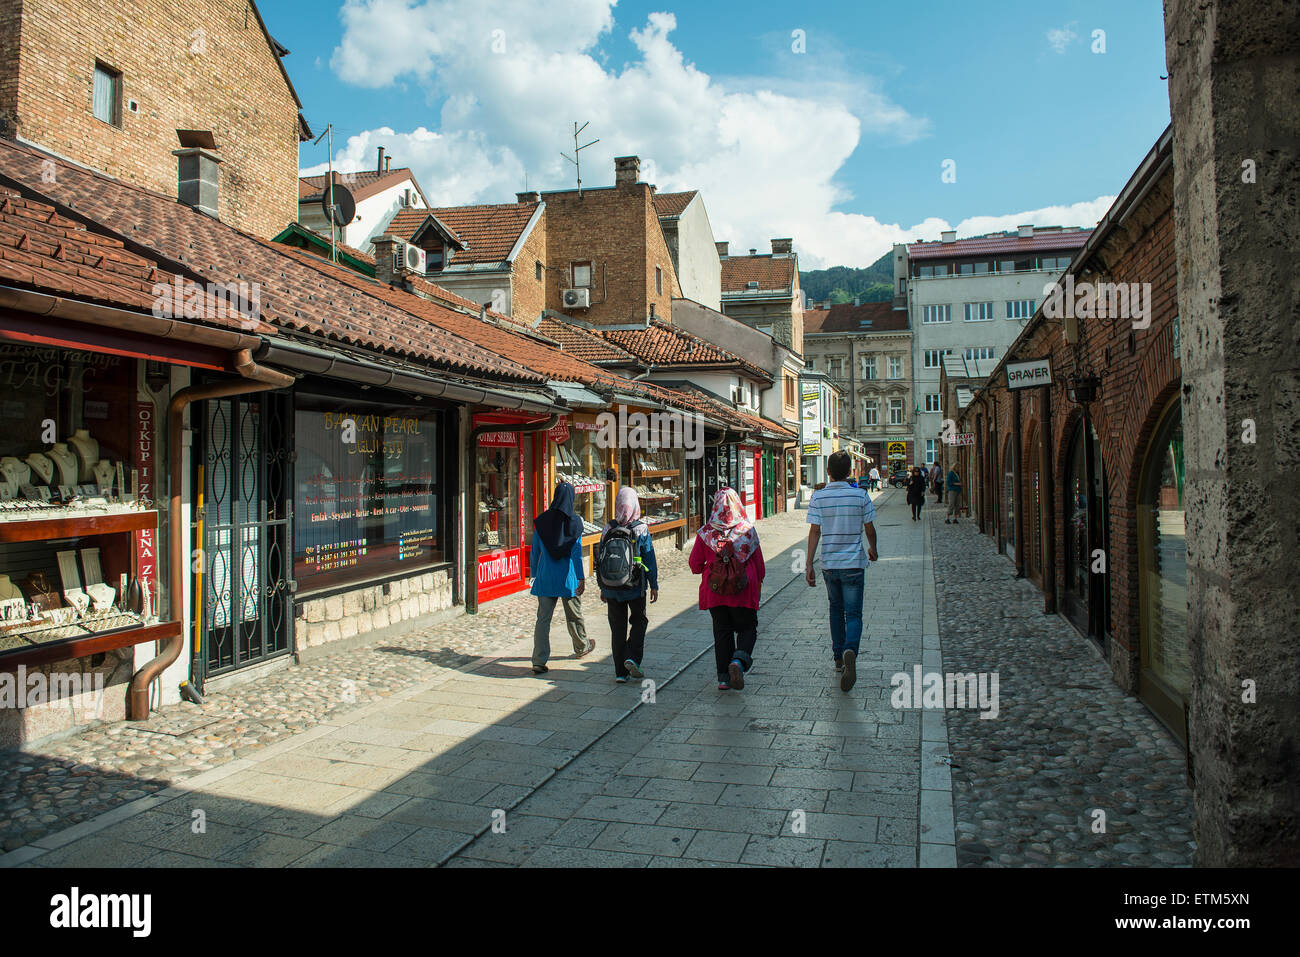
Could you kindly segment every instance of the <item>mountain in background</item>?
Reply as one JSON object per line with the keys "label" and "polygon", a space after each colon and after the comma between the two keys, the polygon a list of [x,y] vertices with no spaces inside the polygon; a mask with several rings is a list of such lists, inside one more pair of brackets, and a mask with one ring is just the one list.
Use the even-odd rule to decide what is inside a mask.
{"label": "mountain in background", "polygon": [[838,266],[820,270],[800,271],[800,285],[809,300],[819,302],[828,300],[833,304],[851,302],[858,297],[862,302],[889,301],[893,294],[893,277],[892,249],[867,268],[856,268]]}

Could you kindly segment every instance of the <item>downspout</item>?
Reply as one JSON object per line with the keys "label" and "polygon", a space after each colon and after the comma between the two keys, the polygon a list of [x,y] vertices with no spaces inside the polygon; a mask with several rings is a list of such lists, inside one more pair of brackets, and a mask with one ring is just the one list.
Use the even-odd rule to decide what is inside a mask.
{"label": "downspout", "polygon": [[[293,376],[256,365],[249,349],[242,349],[234,354],[234,365],[240,379],[181,389],[171,398],[168,408],[169,502],[168,528],[169,540],[168,575],[169,603],[183,603],[186,535],[182,520],[183,458],[180,451],[182,447],[184,412],[191,403],[197,400],[260,392],[287,387],[295,381]],[[131,679],[128,696],[130,720],[145,720],[149,713],[149,688],[153,681],[182,655],[185,640],[183,632],[167,640],[161,653],[142,667]]]}
{"label": "downspout", "polygon": [[1043,425],[1039,428],[1040,440],[1040,485],[1042,489],[1042,557],[1044,602],[1044,614],[1054,614],[1057,610],[1057,594],[1054,478],[1051,391],[1051,385],[1046,385],[1042,387],[1043,409],[1042,417]]}
{"label": "downspout", "polygon": [[1014,468],[1013,478],[1014,500],[1013,526],[1015,535],[1014,554],[1016,573],[1017,578],[1025,578],[1025,554],[1026,550],[1024,520],[1024,484],[1021,442],[1021,433],[1020,390],[1013,392],[1012,405],[1012,452]]}
{"label": "downspout", "polygon": [[467,614],[478,614],[477,563],[476,548],[472,528],[477,519],[477,484],[474,480],[473,471],[476,455],[478,437],[490,431],[505,431],[527,433],[546,431],[554,427],[559,421],[560,413],[552,413],[547,419],[532,423],[518,425],[511,423],[488,423],[475,427],[468,433],[465,453],[462,457],[462,483],[465,490],[465,531],[464,538],[466,542],[464,571],[465,579],[465,609]]}

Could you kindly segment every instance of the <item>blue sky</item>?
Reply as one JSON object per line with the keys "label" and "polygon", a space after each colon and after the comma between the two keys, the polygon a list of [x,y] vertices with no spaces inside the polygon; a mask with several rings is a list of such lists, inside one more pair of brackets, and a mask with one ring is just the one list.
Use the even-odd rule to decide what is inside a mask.
{"label": "blue sky", "polygon": [[[260,8],[274,36],[293,52],[285,61],[316,133],[334,123],[335,168],[367,168],[379,144],[412,169],[434,204],[511,201],[516,190],[572,186],[572,167],[558,156],[571,148],[572,120],[591,120],[586,134],[602,141],[584,153],[584,184],[611,183],[613,155],[641,155],[644,178],[665,189],[701,188],[717,238],[765,251],[772,236],[794,236],[802,267],[869,264],[897,240],[936,237],[946,227],[967,235],[1033,221],[1040,225],[1094,223],[1169,121],[1161,5],[1157,2],[937,2],[914,4],[790,3],[573,0],[546,5],[524,0],[353,0],[325,3],[261,0]],[[325,143],[302,148],[301,166],[314,171],[326,160]],[[1104,30],[1105,52],[1094,52],[1094,30]],[[951,160],[956,182],[942,182],[945,161]]]}

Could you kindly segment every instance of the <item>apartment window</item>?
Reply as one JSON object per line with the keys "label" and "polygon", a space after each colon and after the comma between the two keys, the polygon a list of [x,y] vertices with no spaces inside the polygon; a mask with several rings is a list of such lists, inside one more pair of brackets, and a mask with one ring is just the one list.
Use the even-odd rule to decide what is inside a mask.
{"label": "apartment window", "polygon": [[953,353],[951,349],[943,349],[941,350],[926,350],[924,353],[923,364],[924,368],[931,369],[940,367],[942,363],[941,356]]}
{"label": "apartment window", "polygon": [[96,61],[93,82],[93,113],[98,119],[116,126],[121,126],[121,86],[122,74]]}
{"label": "apartment window", "polygon": [[817,361],[815,357],[807,357],[806,362],[806,366],[809,371],[816,371]]}
{"label": "apartment window", "polygon": [[590,287],[592,284],[592,265],[590,261],[576,262],[571,265],[571,272],[573,287],[578,288]]}
{"label": "apartment window", "polygon": [[544,273],[543,272],[543,265],[539,262],[535,262],[535,276],[537,281],[542,281]]}
{"label": "apartment window", "polygon": [[874,400],[863,400],[863,410],[864,414],[863,421],[864,426],[876,426],[879,424],[878,407],[878,401]]}
{"label": "apartment window", "polygon": [[995,347],[967,347],[964,352],[964,357],[966,360],[987,359],[991,359],[995,358]]}
{"label": "apartment window", "polygon": [[929,413],[940,412],[941,410],[939,393],[930,393],[925,395],[925,412]]}
{"label": "apartment window", "polygon": [[876,356],[864,356],[862,360],[863,378],[868,381],[876,380],[878,378]]}
{"label": "apartment window", "polygon": [[656,293],[661,296],[663,291],[662,284],[662,271],[661,267],[657,266],[655,268],[655,281]]}
{"label": "apartment window", "polygon": [[958,266],[958,273],[963,276],[980,275],[985,275],[991,273],[991,263],[986,261],[981,262],[973,262],[963,263]]}
{"label": "apartment window", "polygon": [[993,302],[979,302],[977,303],[966,303],[964,307],[964,319],[967,321],[983,321],[990,320],[994,318]]}
{"label": "apartment window", "polygon": [[1036,310],[1037,300],[1028,299],[1026,300],[1014,300],[1006,302],[1006,318],[1011,319],[1027,319],[1031,318]]}
{"label": "apartment window", "polygon": [[834,358],[829,360],[828,365],[828,370],[832,379],[838,379],[843,377],[843,358]]}
{"label": "apartment window", "polygon": [[922,320],[923,324],[941,323],[951,321],[951,305],[946,304],[942,305],[927,305],[922,307]]}
{"label": "apartment window", "polygon": [[937,459],[937,439],[927,439],[926,442],[925,462],[928,464],[934,464]]}
{"label": "apartment window", "polygon": [[904,425],[903,400],[900,398],[891,398],[889,401],[889,425]]}
{"label": "apartment window", "polygon": [[898,292],[901,296],[906,294],[906,278],[900,278],[898,282]]}
{"label": "apartment window", "polygon": [[1064,270],[1069,266],[1072,257],[1044,257],[1039,259],[1040,269],[1049,271]]}
{"label": "apartment window", "polygon": [[951,268],[949,264],[943,264],[923,265],[917,268],[917,278],[928,278],[945,277],[950,274]]}
{"label": "apartment window", "polygon": [[888,358],[888,379],[901,379],[903,376],[903,362],[901,357],[893,356]]}
{"label": "apartment window", "polygon": [[796,394],[796,385],[795,380],[791,375],[786,375],[783,380],[784,388],[784,404],[787,408],[795,406],[797,397]]}

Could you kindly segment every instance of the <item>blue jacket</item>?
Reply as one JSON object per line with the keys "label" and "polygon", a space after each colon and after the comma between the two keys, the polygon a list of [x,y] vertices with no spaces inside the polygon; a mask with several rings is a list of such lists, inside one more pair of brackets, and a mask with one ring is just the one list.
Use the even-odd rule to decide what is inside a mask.
{"label": "blue jacket", "polygon": [[628,601],[637,599],[646,593],[646,588],[657,590],[659,586],[657,563],[652,538],[648,531],[637,536],[637,550],[643,564],[645,573],[637,586],[621,589],[616,589],[600,586],[601,597],[609,600]]}
{"label": "blue jacket", "polygon": [[961,481],[954,470],[949,470],[946,477],[946,489],[950,491],[960,490],[962,487]]}
{"label": "blue jacket", "polygon": [[530,573],[534,579],[530,594],[546,597],[575,597],[578,585],[586,577],[583,562],[583,547],[580,538],[575,541],[567,562],[554,559],[543,545],[539,535],[534,531],[531,546]]}

